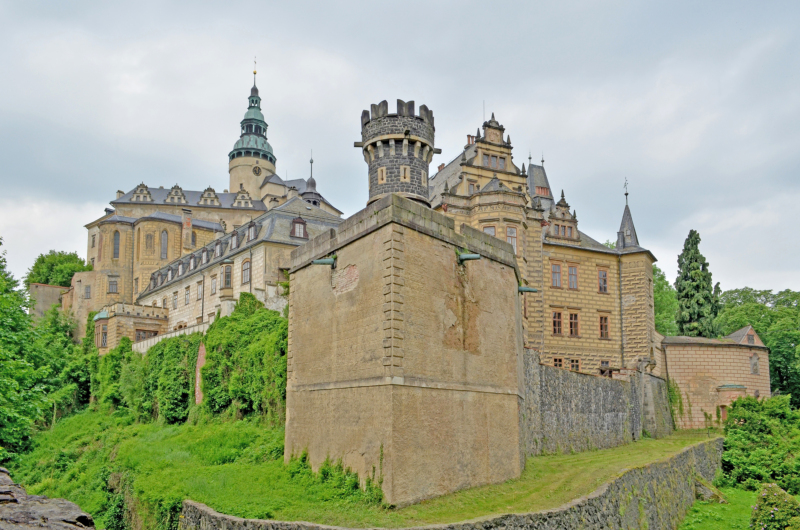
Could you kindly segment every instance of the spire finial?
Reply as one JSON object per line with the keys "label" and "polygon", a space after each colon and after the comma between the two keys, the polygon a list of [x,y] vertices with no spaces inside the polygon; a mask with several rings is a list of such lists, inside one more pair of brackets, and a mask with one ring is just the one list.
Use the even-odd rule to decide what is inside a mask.
{"label": "spire finial", "polygon": [[310,168],[311,166],[311,177],[313,177],[313,162],[314,164],[313,155],[313,149],[311,149]]}
{"label": "spire finial", "polygon": [[628,180],[626,176],[624,185],[625,193],[626,207],[628,204]]}
{"label": "spire finial", "polygon": [[529,162],[529,166],[531,165],[532,161],[532,155],[530,149],[529,152],[529,158],[528,156]]}
{"label": "spire finial", "polygon": [[254,87],[256,83],[257,65],[257,61],[255,55],[254,57],[254,68],[253,72],[254,78]]}
{"label": "spire finial", "polygon": [[543,151],[542,154],[541,164],[544,165],[545,161],[543,155]]}

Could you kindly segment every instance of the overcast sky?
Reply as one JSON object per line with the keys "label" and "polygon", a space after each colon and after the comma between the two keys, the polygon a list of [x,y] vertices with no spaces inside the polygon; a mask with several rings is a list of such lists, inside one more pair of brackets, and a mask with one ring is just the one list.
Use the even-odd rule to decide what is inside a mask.
{"label": "overcast sky", "polygon": [[236,140],[252,82],[253,56],[258,58],[258,85],[280,176],[308,177],[311,148],[319,191],[348,216],[364,207],[367,197],[367,167],[353,142],[360,139],[360,112],[378,101],[413,100],[432,109],[436,118],[436,145],[444,151],[433,159],[432,168],[455,157],[485,117],[493,111],[513,140],[516,164],[543,157],[552,187],[576,209],[581,230],[598,240],[615,239],[624,206],[623,183],[629,180],[630,204],[640,243],[653,251],[671,281],[675,278],[677,256],[690,229],[698,229],[714,278],[725,289],[747,286],[766,289],[800,288],[800,2],[564,2],[300,2],[107,2],[28,2],[0,2],[0,233],[11,271],[20,278],[38,254],[53,249],[87,253],[85,224],[101,216],[118,189],[128,191],[138,184],[200,190],[210,185],[219,191],[228,187],[227,155]]}

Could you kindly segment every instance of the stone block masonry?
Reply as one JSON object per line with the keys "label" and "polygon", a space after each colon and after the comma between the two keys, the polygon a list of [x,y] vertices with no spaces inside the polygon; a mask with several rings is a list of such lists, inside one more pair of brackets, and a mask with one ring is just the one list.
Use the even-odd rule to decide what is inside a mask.
{"label": "stone block masonry", "polygon": [[[700,477],[709,482],[713,480],[716,470],[720,468],[723,438],[716,438],[690,447],[670,458],[626,471],[591,494],[552,510],[534,513],[493,516],[472,521],[417,527],[416,530],[491,530],[501,528],[507,530],[578,530],[593,529],[616,530],[671,530],[677,528],[697,496],[695,477]],[[339,527],[302,522],[291,522],[243,519],[218,513],[202,504],[188,500],[183,503],[179,529],[183,530],[208,529],[247,530],[345,530]]]}

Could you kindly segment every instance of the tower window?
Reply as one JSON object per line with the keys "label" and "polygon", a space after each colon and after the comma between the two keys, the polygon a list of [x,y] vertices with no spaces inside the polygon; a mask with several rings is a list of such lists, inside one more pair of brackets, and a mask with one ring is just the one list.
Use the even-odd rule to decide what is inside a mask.
{"label": "tower window", "polygon": [[496,230],[494,226],[487,226],[483,228],[483,232],[489,235],[494,236],[496,235]]}
{"label": "tower window", "polygon": [[492,156],[491,159],[491,167],[493,168],[497,168],[498,161],[498,157],[496,156]]}
{"label": "tower window", "polygon": [[115,231],[114,233],[113,240],[113,258],[115,259],[119,259],[120,253],[120,235],[119,231]]}
{"label": "tower window", "polygon": [[485,167],[489,167],[489,156],[488,154],[484,154],[483,157],[483,166]]}
{"label": "tower window", "polygon": [[154,235],[152,234],[147,234],[145,237],[145,246],[146,250],[152,251],[154,248]]}
{"label": "tower window", "polygon": [[499,169],[504,170],[505,168],[505,157],[500,157],[498,163],[499,161]]}
{"label": "tower window", "polygon": [[511,244],[514,250],[515,255],[517,252],[517,229],[514,227],[506,227],[506,238],[507,242]]}
{"label": "tower window", "polygon": [[401,166],[400,169],[400,178],[401,182],[410,182],[410,167],[408,166]]}
{"label": "tower window", "polygon": [[161,259],[167,259],[168,255],[168,234],[165,229],[161,234],[161,242],[160,240],[161,248]]}
{"label": "tower window", "polygon": [[378,184],[385,184],[386,180],[386,169],[382,167],[377,169],[377,176]]}

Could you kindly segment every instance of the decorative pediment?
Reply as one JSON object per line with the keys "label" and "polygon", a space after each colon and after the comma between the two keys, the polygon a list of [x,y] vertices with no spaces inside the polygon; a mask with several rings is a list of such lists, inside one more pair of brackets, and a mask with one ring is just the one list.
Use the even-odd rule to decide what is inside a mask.
{"label": "decorative pediment", "polygon": [[154,201],[150,192],[147,186],[142,182],[134,191],[130,201],[135,202],[152,202]]}
{"label": "decorative pediment", "polygon": [[198,201],[198,205],[213,206],[220,206],[220,201],[218,196],[213,188],[209,186],[202,194],[200,200]]}
{"label": "decorative pediment", "polygon": [[173,186],[165,200],[165,203],[176,204],[187,204],[187,201],[181,187],[177,185]]}
{"label": "decorative pediment", "polygon": [[240,183],[240,189],[237,193],[233,206],[243,208],[251,208],[253,207],[251,198],[248,192],[243,187]]}

